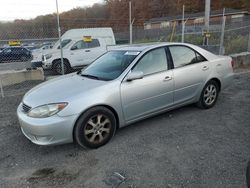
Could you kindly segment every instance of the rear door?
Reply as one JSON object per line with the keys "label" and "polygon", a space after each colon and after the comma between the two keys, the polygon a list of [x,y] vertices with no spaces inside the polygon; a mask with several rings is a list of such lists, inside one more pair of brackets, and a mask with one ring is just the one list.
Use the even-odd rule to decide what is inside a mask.
{"label": "rear door", "polygon": [[100,46],[100,43],[98,39],[92,39],[92,41],[90,42],[86,42],[82,40],[77,41],[71,48],[70,51],[70,59],[72,66],[78,66],[87,65],[94,61],[95,59],[101,55],[106,52],[106,49]]}
{"label": "rear door", "polygon": [[88,43],[87,44],[87,49],[86,47],[85,52],[87,55],[87,60],[89,63],[89,64],[93,62],[96,59],[107,51],[106,49],[106,45],[104,41],[97,39],[93,39],[92,42]]}
{"label": "rear door", "polygon": [[141,79],[130,81],[126,81],[126,78],[121,84],[121,96],[124,115],[127,122],[135,120],[139,118],[150,114],[156,112],[173,104],[173,76],[172,70],[169,70],[166,55],[165,48],[159,48],[148,52],[142,57],[131,71],[142,71],[145,76]]}
{"label": "rear door", "polygon": [[174,45],[169,47],[169,49],[174,67],[173,72],[175,89],[174,87],[174,104],[179,104],[193,99],[199,95],[207,79],[211,72],[211,66],[209,62],[202,56],[200,54],[189,47],[182,45]]}

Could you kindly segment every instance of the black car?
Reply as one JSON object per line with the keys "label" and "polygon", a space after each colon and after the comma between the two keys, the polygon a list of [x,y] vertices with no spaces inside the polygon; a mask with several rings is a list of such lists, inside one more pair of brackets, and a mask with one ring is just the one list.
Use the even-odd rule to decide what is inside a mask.
{"label": "black car", "polygon": [[8,47],[4,49],[0,52],[0,62],[7,61],[19,60],[20,61],[26,61],[32,58],[32,54],[31,51],[25,48],[21,47]]}

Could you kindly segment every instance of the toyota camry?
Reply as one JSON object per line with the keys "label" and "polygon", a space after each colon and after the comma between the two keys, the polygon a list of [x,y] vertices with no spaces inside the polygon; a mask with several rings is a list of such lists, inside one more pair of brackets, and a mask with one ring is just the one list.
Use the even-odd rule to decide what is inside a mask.
{"label": "toyota camry", "polygon": [[39,85],[27,92],[17,110],[17,113],[23,134],[35,144],[44,145],[51,145],[75,142],[84,147],[91,148],[97,148],[107,143],[113,136],[117,129],[138,121],[175,108],[194,103],[199,107],[205,109],[209,109],[215,105],[220,92],[231,83],[233,76],[233,62],[231,57],[215,55],[201,48],[194,45],[182,43],[159,43],[157,44],[150,44],[126,46],[114,49],[109,51],[94,61],[90,66],[76,73],[69,74],[43,83]]}

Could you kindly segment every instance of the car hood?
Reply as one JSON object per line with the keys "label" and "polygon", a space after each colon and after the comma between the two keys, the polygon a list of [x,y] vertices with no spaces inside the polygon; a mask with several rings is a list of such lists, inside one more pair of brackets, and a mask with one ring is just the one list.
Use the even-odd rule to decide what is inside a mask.
{"label": "car hood", "polygon": [[43,83],[35,87],[25,94],[23,101],[26,105],[33,107],[35,107],[46,104],[61,102],[68,102],[73,98],[83,93],[89,92],[93,89],[103,86],[106,82],[104,81],[96,80],[83,77],[74,73],[69,75],[59,77]]}

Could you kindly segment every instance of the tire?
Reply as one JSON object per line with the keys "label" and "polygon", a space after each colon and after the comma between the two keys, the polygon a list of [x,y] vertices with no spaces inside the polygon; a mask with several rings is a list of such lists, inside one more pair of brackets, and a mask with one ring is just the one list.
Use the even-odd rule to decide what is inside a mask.
{"label": "tire", "polygon": [[[57,60],[53,63],[52,70],[57,74],[62,74],[61,61],[62,60]],[[63,61],[64,67],[64,74],[66,74],[70,72],[71,68],[70,64],[65,60]]]}
{"label": "tire", "polygon": [[217,82],[213,80],[209,80],[211,81],[207,82],[203,89],[198,103],[197,102],[197,106],[203,109],[208,109],[213,107],[216,103],[218,98],[219,92],[219,87]]}
{"label": "tire", "polygon": [[88,148],[92,149],[100,147],[104,145],[109,142],[112,137],[114,136],[116,129],[116,119],[113,113],[108,109],[104,107],[95,107],[88,110],[80,117],[75,126],[73,134],[74,136],[74,140],[81,146],[85,148]]}

